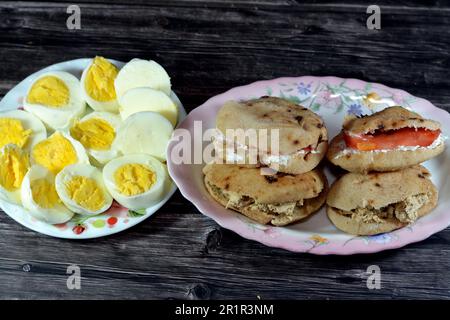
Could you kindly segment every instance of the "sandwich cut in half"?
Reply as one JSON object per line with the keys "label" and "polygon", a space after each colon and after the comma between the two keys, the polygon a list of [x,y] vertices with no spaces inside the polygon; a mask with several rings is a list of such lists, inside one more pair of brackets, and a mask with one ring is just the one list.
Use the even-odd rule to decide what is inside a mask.
{"label": "sandwich cut in half", "polygon": [[327,214],[332,223],[340,230],[355,235],[373,235],[392,231],[412,223],[429,212],[436,207],[438,199],[438,191],[429,178],[430,174],[423,166],[415,166],[398,171],[379,173],[375,172],[367,174],[355,173],[347,173],[331,185],[327,198]]}
{"label": "sandwich cut in half", "polygon": [[[261,98],[241,102],[231,101],[225,103],[219,111],[216,119],[217,135],[214,141],[216,153],[220,150],[221,157],[229,164],[233,163],[246,167],[268,166],[276,171],[287,173],[298,174],[310,171],[316,167],[325,155],[328,144],[327,130],[322,119],[313,112],[301,106],[284,99],[275,97],[261,97]],[[246,132],[254,130],[258,140],[243,139],[239,141],[238,135],[230,138],[228,132],[239,132],[239,130]],[[268,137],[276,131],[278,132],[278,140]],[[248,156],[252,149],[257,155],[256,159]],[[260,134],[267,131],[267,137]],[[244,156],[238,152],[243,150]]]}
{"label": "sandwich cut in half", "polygon": [[443,152],[445,145],[444,137],[441,132],[440,122],[423,118],[418,114],[399,106],[387,108],[371,115],[355,118],[344,124],[342,132],[331,141],[327,156],[331,162],[351,172],[388,171],[393,171],[415,165],[434,157]]}
{"label": "sandwich cut in half", "polygon": [[262,175],[260,169],[241,167],[234,165],[212,163],[205,166],[203,170],[206,189],[216,201],[225,207],[236,211],[261,224],[271,224],[275,226],[284,226],[305,218],[319,210],[326,200],[326,192],[328,187],[326,178],[318,169],[302,174],[296,175],[281,173],[277,173],[273,175]]}

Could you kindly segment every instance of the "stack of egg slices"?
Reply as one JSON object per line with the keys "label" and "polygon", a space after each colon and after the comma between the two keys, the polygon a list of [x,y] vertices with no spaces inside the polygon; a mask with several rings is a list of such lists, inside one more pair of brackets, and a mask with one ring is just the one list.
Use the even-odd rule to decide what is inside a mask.
{"label": "stack of egg slices", "polygon": [[34,218],[53,224],[63,223],[71,219],[74,214],[87,215],[96,215],[108,210],[114,199],[123,206],[132,210],[144,209],[160,201],[164,195],[169,177],[164,163],[166,159],[166,147],[178,118],[178,107],[171,97],[171,83],[167,73],[157,62],[138,59],[133,59],[120,69],[104,57],[95,57],[82,74],[81,81],[72,74],[61,71],[46,72],[35,79],[24,98],[23,105],[25,110],[14,110],[0,113],[0,199],[24,206]]}

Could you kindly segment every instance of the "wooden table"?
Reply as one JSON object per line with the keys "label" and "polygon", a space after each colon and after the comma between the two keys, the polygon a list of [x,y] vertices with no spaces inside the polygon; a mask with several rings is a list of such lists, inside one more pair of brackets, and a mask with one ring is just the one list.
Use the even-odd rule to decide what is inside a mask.
{"label": "wooden table", "polygon": [[[205,1],[123,1],[77,2],[81,9],[81,30],[68,30],[66,7],[74,1],[53,3],[32,1],[0,3],[0,95],[4,94],[24,77],[45,66],[65,60],[100,55],[126,61],[134,57],[155,59],[164,66],[172,77],[173,87],[189,112],[210,97],[238,85],[281,76],[307,75],[352,77],[400,88],[428,99],[439,107],[450,110],[450,5],[433,6],[434,1],[374,1],[381,6],[381,30],[367,30],[367,4],[352,0],[339,4],[286,0],[277,2],[265,0]],[[26,229],[4,214],[0,214],[0,298],[75,299],[94,299],[179,298],[184,299],[247,298],[251,299],[292,298],[301,299],[450,298],[450,228],[445,230],[420,243],[409,245],[402,249],[368,255],[344,256],[318,256],[292,253],[243,239],[232,232],[221,228],[212,220],[203,216],[177,192],[161,210],[142,224],[114,236],[86,241],[71,241],[51,238]],[[369,291],[366,286],[366,268],[375,263],[382,271],[382,289]],[[68,290],[66,269],[72,263],[81,267],[81,290]]]}

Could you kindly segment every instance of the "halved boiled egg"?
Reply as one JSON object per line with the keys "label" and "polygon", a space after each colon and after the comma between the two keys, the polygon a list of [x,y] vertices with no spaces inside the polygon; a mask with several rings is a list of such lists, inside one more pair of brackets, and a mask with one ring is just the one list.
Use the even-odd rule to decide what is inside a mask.
{"label": "halved boiled egg", "polygon": [[89,158],[82,144],[67,134],[59,131],[57,131],[46,139],[36,144],[31,151],[31,159],[34,164],[38,164],[43,166],[49,170],[55,175],[68,165],[79,163],[84,163],[89,164]]}
{"label": "halved boiled egg", "polygon": [[66,167],[59,173],[57,174],[55,184],[57,193],[65,205],[71,210],[82,215],[97,215],[107,210],[111,205],[113,200],[106,188],[103,181],[102,174],[96,167],[86,164],[74,164]]}
{"label": "halved boiled egg", "polygon": [[14,144],[28,151],[38,142],[46,138],[46,129],[42,122],[35,116],[28,112],[20,110],[12,110],[10,111],[0,112],[0,148],[8,144]]}
{"label": "halved boiled egg", "polygon": [[52,224],[57,224],[66,222],[73,217],[74,213],[64,206],[57,193],[55,187],[55,175],[44,167],[39,165],[33,165],[25,176],[22,183],[21,190],[21,195],[23,206],[28,209],[30,214],[37,219]]}
{"label": "halved boiled egg", "polygon": [[138,88],[134,88],[127,91],[120,99],[120,114],[123,120],[127,119],[132,114],[143,111],[151,111],[156,112],[162,115],[171,122],[172,126],[175,126],[178,118],[178,107],[171,99],[171,98],[161,91],[160,91],[145,87]]}
{"label": "halved boiled egg", "polygon": [[103,169],[103,179],[108,190],[117,202],[126,207],[133,210],[145,209],[160,201],[164,194],[164,189],[168,176],[165,165],[153,157],[146,154],[133,154],[120,157],[110,161]]}
{"label": "halved boiled egg", "polygon": [[133,88],[143,87],[147,87],[164,92],[166,95],[170,95],[171,89],[170,77],[169,76],[163,67],[156,62],[152,60],[149,61],[135,58],[123,66],[119,72],[115,80],[115,87],[117,96],[119,99],[129,90]]}
{"label": "halved boiled egg", "polygon": [[93,158],[101,165],[118,156],[118,152],[114,143],[119,128],[121,124],[121,120],[119,116],[108,112],[92,112],[76,122],[74,124],[70,129],[71,136],[82,144],[89,154]]}
{"label": "halved boiled egg", "polygon": [[29,154],[15,144],[7,144],[0,149],[0,198],[6,201],[18,204],[22,203],[21,202],[20,189],[24,178],[30,166]]}
{"label": "halved boiled egg", "polygon": [[114,81],[116,78],[119,70],[113,63],[102,57],[96,56],[91,63],[82,73],[81,82],[82,91],[85,99],[91,108],[97,111],[106,111],[116,113],[119,111],[119,106],[114,85]]}
{"label": "halved boiled egg", "polygon": [[169,139],[170,140],[173,130],[172,124],[163,116],[157,113],[149,111],[142,111],[131,115],[123,122],[118,132],[116,143],[119,151],[124,155],[129,154],[141,153],[148,154],[157,158],[161,161],[166,161],[166,150]]}
{"label": "halved boiled egg", "polygon": [[36,116],[50,128],[54,130],[65,129],[75,119],[83,114],[85,110],[85,103],[80,86],[79,80],[74,76],[68,72],[56,71],[41,74],[31,85],[23,102],[25,110]]}

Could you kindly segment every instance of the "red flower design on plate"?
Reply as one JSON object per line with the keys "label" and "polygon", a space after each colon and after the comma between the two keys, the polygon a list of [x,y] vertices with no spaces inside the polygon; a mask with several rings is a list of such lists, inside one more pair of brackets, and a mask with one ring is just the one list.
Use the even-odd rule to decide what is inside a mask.
{"label": "red flower design on plate", "polygon": [[107,224],[111,227],[115,225],[118,221],[117,217],[111,217],[107,219]]}
{"label": "red flower design on plate", "polygon": [[68,228],[67,223],[62,223],[60,224],[55,224],[54,226],[62,231],[66,230]]}
{"label": "red flower design on plate", "polygon": [[84,225],[75,225],[77,226],[73,227],[72,231],[76,234],[78,235],[82,233],[86,230],[86,226]]}

